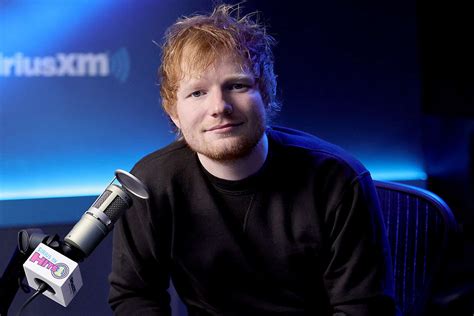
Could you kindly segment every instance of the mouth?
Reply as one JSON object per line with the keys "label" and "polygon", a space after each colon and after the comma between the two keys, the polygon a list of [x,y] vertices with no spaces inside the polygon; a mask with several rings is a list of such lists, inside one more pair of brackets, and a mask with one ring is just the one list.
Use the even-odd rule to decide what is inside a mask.
{"label": "mouth", "polygon": [[242,123],[244,122],[240,122],[238,123],[228,123],[214,126],[208,129],[206,129],[206,132],[227,132],[232,130],[244,124]]}

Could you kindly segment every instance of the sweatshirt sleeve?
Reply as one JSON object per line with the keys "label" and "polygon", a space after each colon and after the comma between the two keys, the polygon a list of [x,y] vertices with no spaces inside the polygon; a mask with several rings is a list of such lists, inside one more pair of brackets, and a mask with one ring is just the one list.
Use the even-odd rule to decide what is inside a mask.
{"label": "sweatshirt sleeve", "polygon": [[334,316],[346,316],[396,315],[394,299],[393,279],[389,246],[375,188],[368,172],[365,172],[358,176],[345,188],[339,201],[326,215],[326,224],[330,245],[327,250],[328,258],[323,277],[328,293]]}
{"label": "sweatshirt sleeve", "polygon": [[[169,284],[169,251],[167,247],[169,236],[166,223],[166,217],[154,212],[153,201],[144,201],[134,198],[133,205],[116,224],[113,238],[112,271],[109,277],[110,286],[109,297],[109,303],[115,315],[171,315],[170,302],[170,297],[167,291]],[[164,225],[158,228],[153,224],[161,221]]]}

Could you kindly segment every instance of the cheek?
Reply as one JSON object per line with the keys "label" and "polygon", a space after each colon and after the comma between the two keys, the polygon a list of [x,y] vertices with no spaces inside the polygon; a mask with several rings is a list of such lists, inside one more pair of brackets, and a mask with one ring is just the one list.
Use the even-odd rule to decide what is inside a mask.
{"label": "cheek", "polygon": [[251,110],[263,103],[262,101],[259,93],[249,93],[247,94],[243,94],[234,96],[234,99],[230,101],[235,105],[238,105],[238,107],[244,110]]}
{"label": "cheek", "polygon": [[185,129],[199,124],[203,119],[204,116],[201,110],[200,112],[198,107],[188,106],[182,106],[182,107],[178,109],[177,114],[178,112],[179,121],[181,125],[181,129]]}
{"label": "cheek", "polygon": [[251,95],[250,95],[248,100],[249,108],[248,110],[254,113],[258,113],[263,114],[265,113],[265,108],[264,103],[259,93],[255,93]]}

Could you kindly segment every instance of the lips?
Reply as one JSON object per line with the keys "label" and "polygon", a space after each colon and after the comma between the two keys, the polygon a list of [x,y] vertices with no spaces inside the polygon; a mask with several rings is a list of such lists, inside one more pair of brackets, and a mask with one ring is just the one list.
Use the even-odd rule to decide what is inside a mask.
{"label": "lips", "polygon": [[206,130],[207,132],[212,131],[221,131],[231,129],[235,127],[237,127],[243,124],[243,123],[239,122],[241,123],[229,123],[217,125],[210,128]]}

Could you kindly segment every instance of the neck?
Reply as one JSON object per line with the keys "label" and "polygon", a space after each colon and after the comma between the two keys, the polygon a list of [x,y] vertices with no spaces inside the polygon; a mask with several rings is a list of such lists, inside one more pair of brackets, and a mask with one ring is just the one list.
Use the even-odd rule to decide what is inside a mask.
{"label": "neck", "polygon": [[243,179],[257,172],[263,165],[267,157],[268,151],[268,139],[265,133],[255,147],[247,156],[231,161],[218,161],[210,158],[199,153],[197,154],[200,161],[204,168],[215,177],[227,180],[234,180],[234,181]]}

